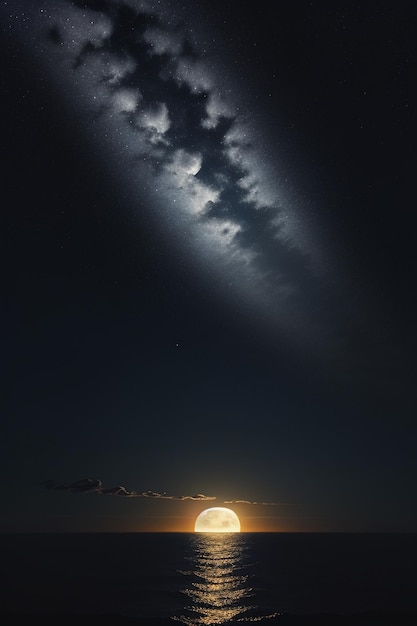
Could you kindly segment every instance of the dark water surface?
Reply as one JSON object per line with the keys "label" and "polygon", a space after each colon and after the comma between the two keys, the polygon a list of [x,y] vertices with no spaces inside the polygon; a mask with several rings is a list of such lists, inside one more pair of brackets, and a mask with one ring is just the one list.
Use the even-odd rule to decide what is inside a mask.
{"label": "dark water surface", "polygon": [[[1,586],[0,591],[1,612],[49,615],[63,613],[95,615],[110,614],[148,620],[159,618],[196,626],[251,621],[279,624],[279,614],[305,615],[336,614],[340,616],[373,612],[384,614],[417,613],[417,534],[301,534],[257,533],[225,534],[140,533],[136,534],[112,534],[0,535]],[[379,620],[371,623],[392,623]]]}

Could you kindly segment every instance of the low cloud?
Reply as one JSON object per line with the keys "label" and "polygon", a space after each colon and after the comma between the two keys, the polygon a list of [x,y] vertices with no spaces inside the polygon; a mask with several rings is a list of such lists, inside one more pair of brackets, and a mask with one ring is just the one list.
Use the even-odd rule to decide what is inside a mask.
{"label": "low cloud", "polygon": [[[212,501],[217,499],[216,496],[209,496],[201,493],[197,493],[193,495],[173,495],[166,492],[158,492],[151,490],[138,491],[125,489],[127,488],[123,486],[118,486],[107,488],[103,487],[102,481],[98,479],[84,478],[68,484],[57,483],[55,480],[46,480],[41,483],[46,489],[58,491],[68,491],[76,493],[93,494],[122,497],[159,499],[183,501]],[[251,501],[243,499],[237,499],[235,500],[225,500],[223,504],[240,504],[270,506],[287,506],[289,503],[277,502],[267,502]]]}
{"label": "low cloud", "polygon": [[97,479],[86,478],[67,484],[60,484],[52,480],[47,480],[41,483],[46,489],[58,491],[69,491],[77,493],[95,494],[111,496],[163,499],[185,501],[183,500],[204,501],[216,500],[216,496],[209,496],[199,493],[192,495],[171,495],[164,492],[157,492],[150,490],[140,492],[126,489],[124,486],[117,486],[108,488],[104,488],[101,480]]}
{"label": "low cloud", "polygon": [[138,496],[154,498],[162,499],[179,500],[181,501],[186,500],[203,501],[214,500],[217,498],[214,496],[207,496],[203,494],[197,494],[189,496],[190,495],[169,495],[165,492],[159,493],[151,491],[139,493]]}
{"label": "low cloud", "polygon": [[245,504],[252,505],[271,506],[286,506],[290,505],[288,503],[274,502],[263,502],[244,500],[239,499],[237,500],[228,500],[224,501],[224,504]]}
{"label": "low cloud", "polygon": [[100,493],[103,495],[121,496],[124,497],[136,497],[137,493],[134,491],[128,491],[125,487],[121,486],[116,487],[104,489],[101,489]]}

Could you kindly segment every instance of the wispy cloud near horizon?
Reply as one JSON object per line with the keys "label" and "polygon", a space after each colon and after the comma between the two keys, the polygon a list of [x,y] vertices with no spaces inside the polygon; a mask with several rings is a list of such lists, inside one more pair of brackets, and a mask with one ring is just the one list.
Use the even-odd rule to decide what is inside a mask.
{"label": "wispy cloud near horizon", "polygon": [[226,500],[225,499],[224,504],[243,504],[252,505],[273,506],[290,506],[290,503],[282,502],[271,502],[251,501],[242,499],[238,499],[236,500]]}
{"label": "wispy cloud near horizon", "polygon": [[215,500],[216,496],[209,496],[199,493],[192,495],[171,495],[164,492],[158,492],[150,490],[142,491],[129,490],[122,486],[117,486],[104,489],[102,481],[98,479],[85,478],[68,484],[60,484],[52,480],[47,480],[40,483],[47,489],[57,491],[68,491],[76,493],[91,494],[136,498],[145,498],[162,499],[182,501],[188,500],[201,501],[206,501]]}
{"label": "wispy cloud near horizon", "polygon": [[[217,500],[217,496],[209,496],[201,493],[197,493],[193,495],[173,495],[166,492],[158,492],[151,490],[138,491],[134,490],[129,490],[125,487],[120,485],[108,488],[103,487],[102,481],[98,479],[84,478],[68,484],[55,482],[54,480],[45,480],[40,484],[48,490],[59,491],[67,491],[75,493],[90,494],[135,498],[146,498],[162,500],[191,501],[212,501]],[[252,501],[244,499],[236,499],[234,500],[224,500],[222,504],[242,504],[264,506],[289,506],[289,503],[281,502],[272,502]]]}

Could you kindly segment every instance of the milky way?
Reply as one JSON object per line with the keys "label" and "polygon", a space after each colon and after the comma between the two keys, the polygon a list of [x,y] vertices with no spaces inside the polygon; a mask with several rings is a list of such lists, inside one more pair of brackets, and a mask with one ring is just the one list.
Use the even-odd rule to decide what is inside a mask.
{"label": "milky way", "polygon": [[[63,117],[69,116],[83,137],[80,147],[105,167],[110,181],[124,199],[124,210],[132,221],[132,238],[136,229],[156,228],[162,244],[216,294],[217,299],[239,310],[292,349],[302,350],[331,371],[367,378],[369,369],[396,368],[391,359],[381,358],[375,347],[386,343],[384,320],[375,325],[374,312],[363,307],[363,298],[334,261],[337,244],[320,221],[320,209],[306,195],[299,178],[289,176],[291,168],[277,136],[269,137],[264,113],[251,93],[250,82],[237,74],[232,57],[225,55],[221,40],[203,14],[203,8],[192,3],[121,0],[49,1],[28,8],[23,0],[2,6],[11,27],[16,29],[38,65],[39,76],[53,84],[64,105]],[[306,171],[303,153],[299,154],[298,172]]]}
{"label": "milky way", "polygon": [[189,264],[199,266],[202,279],[215,277],[214,288],[231,300],[236,299],[281,331],[291,330],[305,344],[322,343],[331,331],[328,321],[314,317],[327,288],[321,249],[303,212],[302,195],[293,191],[279,156],[268,147],[259,112],[251,103],[242,83],[231,73],[232,59],[220,59],[215,33],[202,29],[202,19],[195,7],[181,4],[103,0],[63,2],[45,2],[40,9],[19,10],[13,3],[13,11],[23,25],[24,42],[30,41],[34,55],[60,88],[72,115],[83,129],[86,143],[106,164],[126,198],[126,211],[158,222],[162,238],[171,240],[173,254],[190,257]]}

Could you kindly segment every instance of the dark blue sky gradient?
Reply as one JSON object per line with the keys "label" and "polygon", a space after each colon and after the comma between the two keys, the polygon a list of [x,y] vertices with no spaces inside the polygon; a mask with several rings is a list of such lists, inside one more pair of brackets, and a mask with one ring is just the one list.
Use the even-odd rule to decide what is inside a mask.
{"label": "dark blue sky gradient", "polygon": [[[231,76],[231,94],[262,131],[260,150],[287,182],[282,206],[302,223],[291,240],[271,238],[272,206],[260,211],[242,200],[243,192],[236,184],[240,174],[220,148],[232,120],[224,119],[213,131],[199,127],[205,99],[153,76],[166,61],[153,57],[135,70],[146,100],[166,102],[173,121],[165,136],[172,142],[159,159],[151,155],[157,177],[179,148],[205,155],[197,180],[208,186],[216,185],[221,173],[228,182],[220,204],[214,203],[204,219],[234,219],[244,228],[236,237],[239,249],[259,252],[255,271],[268,277],[255,282],[268,304],[262,304],[244,276],[189,245],[198,227],[176,220],[163,195],[151,193],[156,179],[139,180],[134,192],[126,183],[127,165],[118,158],[120,145],[102,138],[104,114],[80,116],[82,104],[72,84],[65,90],[38,61],[42,45],[51,59],[60,41],[59,29],[46,30],[44,42],[34,38],[31,17],[17,29],[4,7],[2,14],[2,149],[4,156],[4,338],[5,436],[1,438],[4,471],[2,531],[141,530],[188,530],[205,502],[115,497],[44,489],[45,479],[68,484],[87,477],[140,492],[216,496],[215,506],[236,498],[279,505],[235,505],[244,530],[333,531],[416,531],[415,483],[417,478],[415,374],[416,265],[412,214],[415,164],[415,41],[416,8],[413,2],[312,2],[264,3],[255,8],[235,2],[203,4],[189,19],[214,36],[209,52],[223,55],[214,73]],[[111,40],[114,51],[132,52],[130,11],[111,18],[118,27]],[[108,13],[112,2],[84,3]],[[293,294],[281,301],[282,276]],[[188,55],[201,59],[196,43],[188,42]],[[20,1],[14,11],[30,13],[30,3]],[[97,51],[85,49],[83,59]]]}

